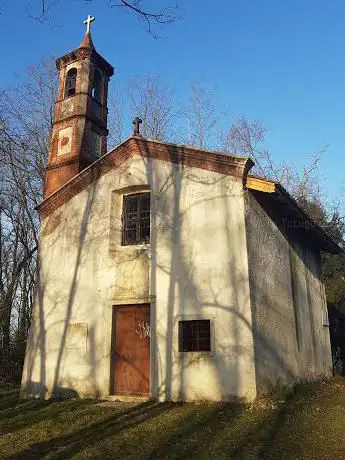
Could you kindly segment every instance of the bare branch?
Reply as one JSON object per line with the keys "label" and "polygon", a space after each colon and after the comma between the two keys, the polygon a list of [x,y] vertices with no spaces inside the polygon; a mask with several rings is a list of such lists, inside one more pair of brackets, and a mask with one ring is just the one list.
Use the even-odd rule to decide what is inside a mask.
{"label": "bare branch", "polygon": [[213,100],[214,96],[214,92],[205,86],[193,84],[191,84],[189,88],[189,98],[188,105],[184,108],[183,113],[187,121],[187,143],[202,148],[208,147],[210,141],[216,134],[215,129],[220,117],[215,107]]}
{"label": "bare branch", "polygon": [[[154,24],[161,25],[171,24],[179,19],[177,15],[178,6],[177,2],[172,3],[167,6],[161,8],[157,11],[151,10],[148,4],[150,0],[104,0],[104,5],[110,8],[118,7],[127,9],[139,18],[146,22],[147,30],[155,39],[159,37],[153,32],[152,27]],[[54,0],[50,1],[46,0],[39,0],[39,6],[38,11],[35,15],[32,11],[32,4],[33,0],[29,0],[26,7],[28,15],[34,19],[42,23],[47,21],[49,12],[59,3],[60,3],[64,0]]]}
{"label": "bare branch", "polygon": [[138,115],[143,121],[141,132],[144,136],[149,138],[161,140],[168,140],[171,134],[173,122],[177,116],[177,112],[172,100],[172,92],[169,87],[162,83],[159,75],[148,75],[142,78],[132,80],[129,84],[129,96],[132,108],[133,117]]}

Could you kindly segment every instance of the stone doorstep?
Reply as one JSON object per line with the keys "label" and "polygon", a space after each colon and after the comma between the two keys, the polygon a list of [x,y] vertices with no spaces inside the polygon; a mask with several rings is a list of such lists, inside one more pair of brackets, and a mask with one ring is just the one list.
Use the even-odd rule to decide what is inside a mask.
{"label": "stone doorstep", "polygon": [[149,398],[145,397],[117,395],[109,395],[106,399],[101,402],[97,403],[96,406],[112,408],[110,407],[116,407],[118,408],[123,406],[126,407],[134,407],[139,405],[147,401],[148,401]]}
{"label": "stone doorstep", "polygon": [[127,395],[110,395],[105,398],[106,402],[117,402],[136,403],[142,403],[147,401],[150,399],[149,396],[145,396]]}

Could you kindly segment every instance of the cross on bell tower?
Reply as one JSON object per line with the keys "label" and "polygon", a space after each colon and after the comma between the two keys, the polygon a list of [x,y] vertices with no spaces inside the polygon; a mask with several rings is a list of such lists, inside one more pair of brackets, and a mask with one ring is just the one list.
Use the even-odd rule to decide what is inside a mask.
{"label": "cross on bell tower", "polygon": [[94,17],[90,15],[89,14],[85,21],[83,21],[84,25],[85,23],[87,27],[86,29],[86,33],[90,33],[90,27],[92,22],[95,21],[95,17]]}
{"label": "cross on bell tower", "polygon": [[85,21],[86,27],[86,32],[79,48],[57,59],[56,63],[59,74],[59,83],[58,94],[55,107],[54,122],[52,131],[49,158],[46,170],[45,189],[45,198],[53,193],[107,151],[107,102],[108,82],[114,71],[113,67],[96,51],[91,38],[90,25],[96,19],[89,14]]}

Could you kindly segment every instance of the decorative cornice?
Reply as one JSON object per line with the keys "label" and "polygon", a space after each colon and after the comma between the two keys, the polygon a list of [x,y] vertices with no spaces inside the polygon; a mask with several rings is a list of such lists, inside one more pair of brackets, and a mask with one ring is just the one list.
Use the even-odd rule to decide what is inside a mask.
{"label": "decorative cornice", "polygon": [[331,253],[338,253],[343,252],[339,246],[325,230],[305,212],[295,200],[280,183],[260,177],[248,175],[246,181],[246,188],[254,193],[254,194],[259,192],[267,196],[271,204],[271,208],[273,208],[272,203],[277,202],[279,210],[286,212],[288,214],[284,218],[291,215],[291,222],[294,223],[294,218],[304,223],[299,229],[307,235],[309,239],[312,238],[318,242],[318,246],[324,251]]}
{"label": "decorative cornice", "polygon": [[118,167],[130,157],[136,154],[140,156],[202,169],[234,177],[242,181],[245,185],[245,176],[254,163],[249,157],[241,157],[203,150],[187,146],[165,143],[133,136],[100,158],[43,201],[37,208],[41,216],[46,216],[78,194],[89,185],[111,170]]}
{"label": "decorative cornice", "polygon": [[[66,155],[62,155],[64,156],[58,157],[55,159],[56,163],[52,163],[46,166],[45,171],[50,170],[59,169],[60,167],[72,164],[76,164],[79,163],[79,159],[74,156]],[[64,158],[68,156],[68,160]]]}
{"label": "decorative cornice", "polygon": [[55,118],[54,125],[58,125],[70,120],[77,118],[82,118],[92,122],[106,134],[104,135],[108,135],[109,132],[104,121],[99,118],[93,116],[89,113],[76,112],[72,114],[64,117],[59,118]]}
{"label": "decorative cornice", "polygon": [[98,66],[105,70],[106,74],[110,77],[114,74],[114,68],[93,48],[85,47],[81,47],[72,51],[61,57],[56,60],[56,68],[60,71],[62,67],[66,65],[75,61],[83,59],[87,57],[94,61]]}

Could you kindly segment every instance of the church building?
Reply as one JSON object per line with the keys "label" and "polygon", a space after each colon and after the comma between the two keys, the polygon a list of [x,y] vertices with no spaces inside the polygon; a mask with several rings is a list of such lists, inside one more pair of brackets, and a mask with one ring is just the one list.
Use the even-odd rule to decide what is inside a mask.
{"label": "church building", "polygon": [[250,400],[277,384],[290,384],[300,379],[312,379],[333,374],[325,290],[321,277],[321,252],[337,253],[341,250],[316,223],[312,222],[280,184],[249,174],[253,162],[250,158],[146,139],[140,135],[140,120],[136,118],[134,134],[112,150],[107,151],[107,101],[108,83],[115,70],[96,50],[91,39],[89,16],[86,33],[79,48],[58,59],[59,85],[45,181],[44,199],[38,208],[41,223],[35,305],[27,346],[22,382],[22,396],[48,398],[55,395],[80,397],[115,398],[131,395],[162,400],[228,400],[235,397]]}

